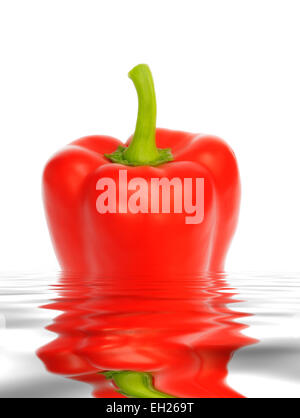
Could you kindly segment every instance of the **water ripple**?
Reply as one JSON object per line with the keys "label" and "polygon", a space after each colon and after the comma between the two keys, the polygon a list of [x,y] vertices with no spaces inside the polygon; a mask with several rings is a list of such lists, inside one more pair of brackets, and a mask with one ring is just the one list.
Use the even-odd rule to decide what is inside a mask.
{"label": "water ripple", "polygon": [[[117,397],[136,396],[140,376],[147,376],[151,387],[139,388],[149,395],[188,397],[300,397],[300,273],[271,274],[251,273],[211,274],[195,277],[131,277],[128,281],[109,277],[81,277],[71,274],[44,274],[0,275],[0,397]],[[131,381],[137,382],[130,386],[126,374],[131,373]]]}

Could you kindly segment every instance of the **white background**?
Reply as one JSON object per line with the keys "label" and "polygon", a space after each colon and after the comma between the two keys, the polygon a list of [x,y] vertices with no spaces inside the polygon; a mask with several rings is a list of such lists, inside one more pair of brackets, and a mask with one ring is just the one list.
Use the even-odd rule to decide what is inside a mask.
{"label": "white background", "polygon": [[43,166],[51,154],[72,140],[88,134],[108,134],[124,140],[132,133],[135,125],[137,106],[136,92],[126,74],[136,63],[147,62],[152,69],[156,87],[158,106],[158,126],[176,129],[220,135],[232,146],[238,158],[242,177],[243,195],[240,222],[228,259],[227,268],[231,271],[299,271],[300,202],[299,198],[300,156],[300,24],[300,5],[298,0],[214,0],[182,1],[170,0],[44,1],[0,0],[0,193],[0,270],[5,271],[50,271],[58,267],[50,242],[44,217],[40,186]]}

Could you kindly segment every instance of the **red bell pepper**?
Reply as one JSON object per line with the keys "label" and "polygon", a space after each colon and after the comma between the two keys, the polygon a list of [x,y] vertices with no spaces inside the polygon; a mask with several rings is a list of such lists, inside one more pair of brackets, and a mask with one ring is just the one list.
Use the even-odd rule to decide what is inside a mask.
{"label": "red bell pepper", "polygon": [[[226,253],[237,224],[240,198],[240,181],[236,158],[227,144],[217,137],[162,129],[156,129],[156,103],[153,81],[148,65],[138,65],[129,74],[138,92],[139,108],[135,133],[125,146],[116,139],[106,136],[90,136],[76,140],[55,155],[46,166],[43,177],[44,200],[49,228],[60,264],[64,271],[124,276],[147,274],[186,275],[210,271],[223,271]],[[161,183],[166,180],[169,185],[169,206],[163,207]],[[205,188],[201,201],[197,199],[200,184]],[[97,206],[99,202],[106,207],[106,212]],[[152,200],[155,192],[157,201]],[[113,185],[106,183],[108,178]],[[159,186],[152,189],[153,183]],[[111,197],[114,191],[115,202]]]}

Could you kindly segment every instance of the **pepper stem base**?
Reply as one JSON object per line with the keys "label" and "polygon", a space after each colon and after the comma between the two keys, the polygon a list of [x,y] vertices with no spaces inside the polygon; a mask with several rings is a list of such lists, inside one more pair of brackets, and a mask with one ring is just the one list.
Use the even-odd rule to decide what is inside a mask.
{"label": "pepper stem base", "polygon": [[170,148],[162,149],[157,149],[158,153],[158,158],[155,159],[155,161],[146,161],[142,163],[139,161],[130,161],[126,160],[125,153],[125,152],[128,148],[123,146],[119,146],[116,151],[110,154],[104,154],[105,157],[112,161],[112,162],[130,166],[156,166],[172,161],[173,159],[172,153]]}

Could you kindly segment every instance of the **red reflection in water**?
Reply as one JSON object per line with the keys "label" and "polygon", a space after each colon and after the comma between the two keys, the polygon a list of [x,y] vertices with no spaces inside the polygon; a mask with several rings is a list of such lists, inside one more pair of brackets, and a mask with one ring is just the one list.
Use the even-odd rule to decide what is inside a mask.
{"label": "red reflection in water", "polygon": [[245,326],[236,321],[246,315],[232,310],[227,305],[236,301],[231,298],[236,292],[228,287],[224,276],[201,278],[190,280],[154,281],[146,278],[138,280],[131,279],[127,282],[115,280],[92,281],[75,279],[67,276],[61,278],[58,287],[59,298],[43,308],[62,312],[47,329],[57,333],[59,338],[38,350],[38,355],[50,372],[63,375],[92,385],[94,397],[126,397],[118,392],[118,387],[99,372],[117,370],[128,370],[152,373],[154,389],[178,397],[243,397],[226,384],[228,362],[237,349],[256,342],[240,333]]}

